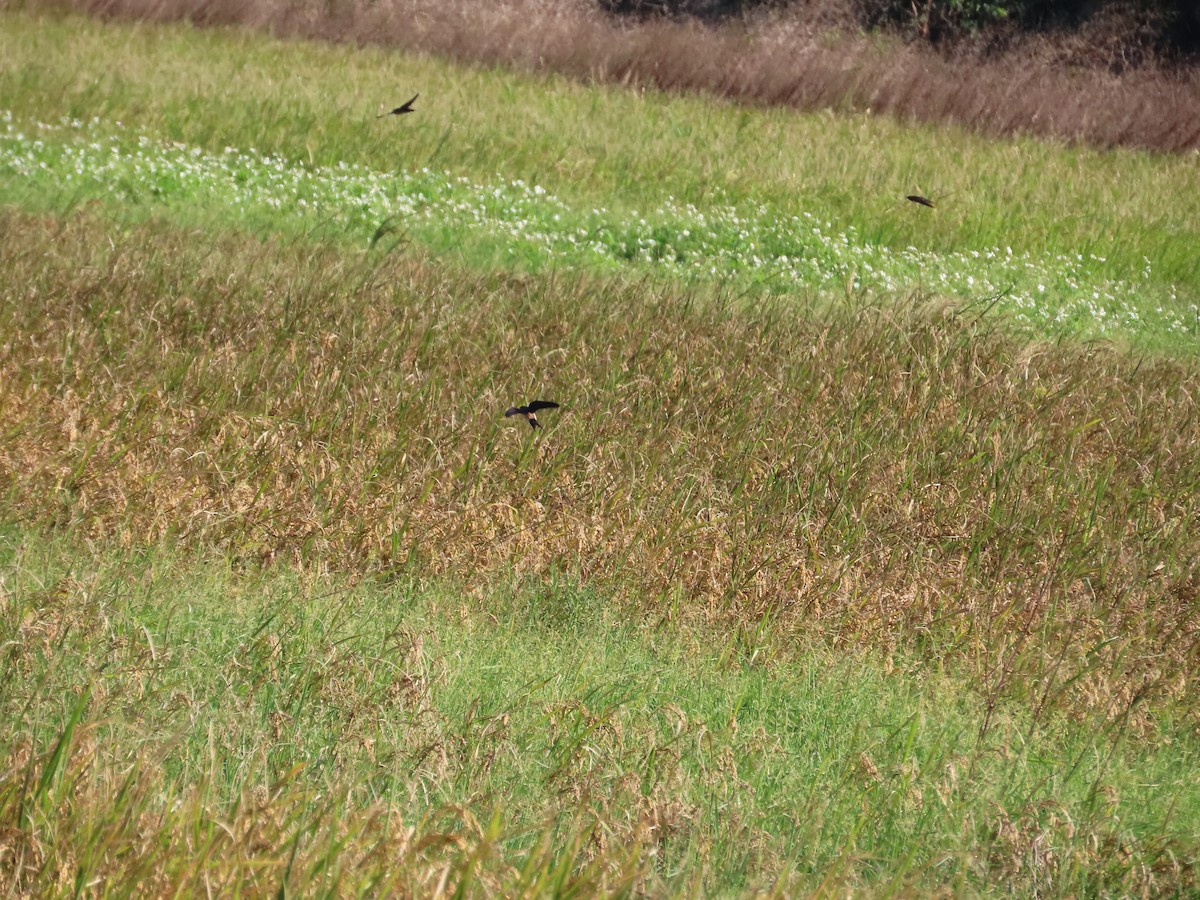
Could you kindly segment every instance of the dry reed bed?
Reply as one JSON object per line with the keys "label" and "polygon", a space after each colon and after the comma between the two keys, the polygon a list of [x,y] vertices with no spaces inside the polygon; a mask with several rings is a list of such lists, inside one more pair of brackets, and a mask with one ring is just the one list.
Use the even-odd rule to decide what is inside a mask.
{"label": "dry reed bed", "polygon": [[742,102],[792,106],[801,109],[858,108],[917,122],[955,122],[989,134],[1029,134],[1105,147],[1126,146],[1172,152],[1200,148],[1200,81],[1188,74],[1143,71],[1114,76],[1102,71],[1077,71],[1021,57],[988,62],[950,63],[920,49],[878,45],[845,36],[832,40],[819,19],[779,18],[717,29],[684,22],[644,22],[631,27],[601,14],[589,2],[554,3],[543,0],[507,0],[491,3],[384,0],[372,4],[215,0],[32,0],[28,6],[64,6],[102,16],[189,21],[209,25],[243,25],[286,35],[385,45],[408,51],[434,53],[464,62],[557,72],[582,79],[645,85],[673,91],[703,91]]}
{"label": "dry reed bed", "polygon": [[[410,565],[482,588],[565,570],[613,591],[652,616],[698,619],[775,635],[812,634],[846,645],[935,639],[971,660],[987,691],[1026,690],[1037,705],[1077,704],[1121,714],[1154,695],[1196,696],[1196,494],[1200,481],[1197,375],[1191,364],[1134,360],[1102,347],[1025,345],[993,333],[991,324],[917,305],[809,317],[797,307],[738,313],[655,286],[451,273],[412,259],[375,259],[227,236],[212,243],[146,226],[100,238],[106,227],[81,215],[62,222],[3,213],[0,373],[0,478],[8,518],[136,544],[165,538],[222,547],[242,557],[371,572]],[[500,415],[510,403],[537,395],[559,400],[540,434]]]}

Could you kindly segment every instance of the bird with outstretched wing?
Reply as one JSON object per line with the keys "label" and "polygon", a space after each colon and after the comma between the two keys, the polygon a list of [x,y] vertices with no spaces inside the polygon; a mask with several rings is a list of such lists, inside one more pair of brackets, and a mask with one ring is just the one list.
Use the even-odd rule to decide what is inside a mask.
{"label": "bird with outstretched wing", "polygon": [[377,118],[384,117],[390,115],[401,115],[415,111],[413,104],[419,96],[419,92],[411,99],[402,105],[393,109],[390,111],[379,115]]}
{"label": "bird with outstretched wing", "polygon": [[536,413],[540,410],[558,408],[559,404],[553,401],[535,400],[524,406],[516,407],[510,407],[505,413],[506,418],[516,415],[523,415],[529,422],[531,428],[539,428],[541,426],[536,417]]}

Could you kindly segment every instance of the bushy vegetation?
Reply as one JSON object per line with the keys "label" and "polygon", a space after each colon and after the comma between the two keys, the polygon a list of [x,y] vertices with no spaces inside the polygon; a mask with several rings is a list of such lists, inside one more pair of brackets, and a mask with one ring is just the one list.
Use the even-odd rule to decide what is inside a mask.
{"label": "bushy vegetation", "polygon": [[1124,0],[984,0],[827,0],[814,4],[809,0],[596,0],[609,13],[644,16],[679,15],[715,20],[762,11],[789,11],[802,15],[814,6],[835,22],[839,17],[846,26],[898,28],[934,40],[960,36],[1002,22],[1031,30],[1074,29],[1091,19],[1115,13],[1127,24],[1152,24],[1159,32],[1164,46],[1186,51],[1195,50],[1200,33],[1200,14],[1190,0],[1150,0],[1132,5]]}
{"label": "bushy vegetation", "polygon": [[[1042,0],[1006,0],[1000,3],[989,0],[852,0],[842,4],[846,18],[870,27],[885,23],[896,24],[937,21],[956,24],[962,27],[974,27],[1011,16],[1023,17],[1052,5]],[[787,9],[789,0],[596,0],[601,7],[612,13],[649,15],[662,14],[689,15],[707,18],[717,18],[744,14],[761,9]],[[804,6],[803,1],[789,5]],[[1052,4],[1061,8],[1068,4]]]}

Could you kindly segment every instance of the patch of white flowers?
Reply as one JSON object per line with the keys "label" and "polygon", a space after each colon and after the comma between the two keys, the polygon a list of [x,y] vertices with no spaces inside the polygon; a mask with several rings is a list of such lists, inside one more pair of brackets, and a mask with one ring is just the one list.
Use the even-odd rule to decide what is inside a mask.
{"label": "patch of white flowers", "polygon": [[140,134],[125,134],[98,120],[38,123],[28,135],[14,125],[12,114],[0,111],[0,178],[49,179],[78,199],[115,194],[129,202],[231,209],[252,220],[281,217],[302,226],[360,233],[365,242],[385,222],[418,236],[446,240],[466,231],[485,238],[516,259],[548,260],[612,268],[646,266],[672,276],[747,280],[779,290],[798,288],[832,294],[861,290],[900,292],[915,288],[969,300],[998,296],[995,306],[1036,327],[1067,327],[1093,334],[1140,331],[1200,334],[1200,307],[1181,302],[1174,289],[1153,283],[1149,261],[1135,280],[1112,280],[1098,274],[1102,258],[1081,254],[1037,257],[1005,247],[940,254],[910,246],[900,251],[868,242],[851,226],[843,229],[807,214],[785,217],[766,205],[718,205],[703,209],[669,200],[652,211],[618,214],[602,208],[575,210],[537,185],[499,177],[487,184],[428,170],[377,172],[360,165],[305,166],[274,155],[227,147],[221,154]]}

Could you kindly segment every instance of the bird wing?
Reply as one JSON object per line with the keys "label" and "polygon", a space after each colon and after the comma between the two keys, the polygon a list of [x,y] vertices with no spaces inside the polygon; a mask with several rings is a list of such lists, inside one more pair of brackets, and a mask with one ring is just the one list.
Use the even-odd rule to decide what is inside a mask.
{"label": "bird wing", "polygon": [[412,105],[419,96],[419,92],[400,108],[404,109],[408,109],[412,107]]}
{"label": "bird wing", "polygon": [[521,409],[517,407],[509,407],[504,414],[506,418],[522,413]]}
{"label": "bird wing", "polygon": [[527,409],[531,412],[535,412],[539,410],[546,409],[558,408],[559,404],[553,401],[535,400],[528,404]]}

